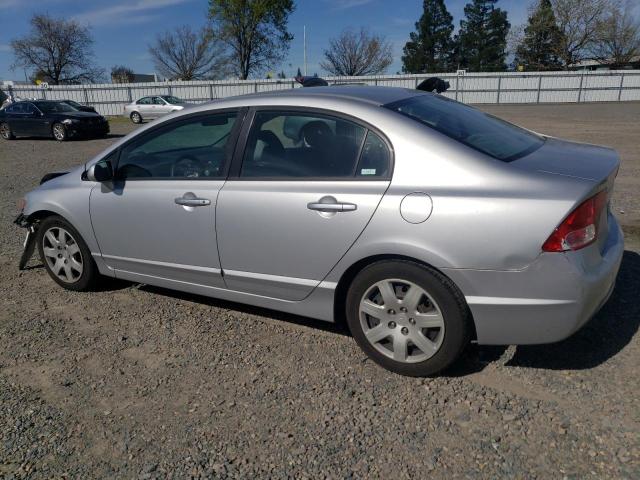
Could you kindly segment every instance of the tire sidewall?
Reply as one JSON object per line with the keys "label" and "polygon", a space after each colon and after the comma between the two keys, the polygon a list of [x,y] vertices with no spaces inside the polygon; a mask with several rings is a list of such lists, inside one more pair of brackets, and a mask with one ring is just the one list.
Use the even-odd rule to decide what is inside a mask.
{"label": "tire sidewall", "polygon": [[[469,342],[470,330],[466,305],[462,304],[462,295],[448,279],[438,272],[413,262],[405,261],[381,261],[368,266],[357,275],[349,289],[346,301],[346,316],[348,325],[352,335],[359,346],[371,359],[388,370],[407,376],[426,376],[433,375],[445,369],[455,361]],[[360,324],[359,307],[361,298],[372,285],[379,281],[394,278],[410,281],[424,289],[437,303],[443,316],[445,325],[444,339],[439,349],[434,356],[424,361],[416,363],[403,363],[392,360],[376,350],[374,346],[367,340]]]}
{"label": "tire sidewall", "polygon": [[[42,221],[39,225],[36,238],[39,255],[42,262],[50,277],[59,285],[66,289],[77,291],[81,291],[90,289],[96,279],[97,273],[97,268],[86,243],[78,232],[71,224],[61,217],[57,216],[51,216]],[[68,231],[73,237],[80,249],[83,262],[83,272],[77,281],[72,283],[63,282],[52,272],[45,258],[43,248],[43,239],[45,232],[53,227],[61,227]]]}

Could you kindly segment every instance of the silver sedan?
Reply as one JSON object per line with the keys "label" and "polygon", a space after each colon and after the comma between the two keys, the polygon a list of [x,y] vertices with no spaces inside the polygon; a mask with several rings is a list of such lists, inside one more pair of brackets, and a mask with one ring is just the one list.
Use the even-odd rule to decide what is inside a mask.
{"label": "silver sedan", "polygon": [[400,374],[419,376],[436,374],[454,362],[471,340],[480,344],[530,344],[560,341],[577,330],[610,298],[623,253],[622,233],[608,206],[620,160],[614,149],[575,143],[536,134],[436,94],[394,88],[347,86],[321,87],[230,98],[181,111],[131,133],[94,158],[67,173],[49,175],[41,186],[26,195],[18,223],[29,228],[25,257],[34,244],[52,280],[71,290],[90,290],[101,275],[245,303],[333,322],[346,322],[357,344],[378,364]]}
{"label": "silver sedan", "polygon": [[180,98],[170,95],[156,95],[143,97],[129,104],[125,105],[123,115],[129,118],[132,122],[137,124],[141,123],[145,120],[154,119],[167,114],[181,110],[190,105]]}

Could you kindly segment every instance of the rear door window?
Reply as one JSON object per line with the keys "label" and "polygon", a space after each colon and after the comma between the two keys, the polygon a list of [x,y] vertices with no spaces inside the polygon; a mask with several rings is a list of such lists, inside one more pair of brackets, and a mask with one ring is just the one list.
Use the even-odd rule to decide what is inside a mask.
{"label": "rear door window", "polygon": [[411,118],[455,140],[501,161],[509,162],[526,155],[538,149],[544,142],[544,138],[534,133],[485,113],[479,110],[439,95],[431,94],[423,94],[391,104],[386,105],[386,107]]}
{"label": "rear door window", "polygon": [[296,112],[258,111],[255,115],[245,150],[240,175],[242,177],[285,179],[305,178],[310,179],[366,177],[372,178],[388,176],[390,157],[388,147],[378,136],[363,126],[340,117],[312,112]]}

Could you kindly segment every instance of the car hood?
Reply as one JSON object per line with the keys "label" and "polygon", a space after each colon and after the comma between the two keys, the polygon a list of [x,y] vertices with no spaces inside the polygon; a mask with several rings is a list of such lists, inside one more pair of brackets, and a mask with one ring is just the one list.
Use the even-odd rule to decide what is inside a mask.
{"label": "car hood", "polygon": [[620,162],[617,152],[612,148],[563,140],[552,137],[547,137],[545,143],[537,150],[513,162],[514,166],[523,169],[577,178],[594,182],[601,182],[617,170]]}
{"label": "car hood", "polygon": [[76,111],[78,112],[56,113],[47,114],[47,115],[55,118],[66,119],[75,119],[79,120],[100,118],[102,116],[96,112],[92,112]]}

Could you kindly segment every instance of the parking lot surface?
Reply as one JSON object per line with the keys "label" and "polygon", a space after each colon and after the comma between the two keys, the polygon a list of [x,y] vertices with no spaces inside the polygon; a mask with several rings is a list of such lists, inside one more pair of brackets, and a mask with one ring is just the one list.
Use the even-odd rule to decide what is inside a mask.
{"label": "parking lot surface", "polygon": [[16,270],[24,232],[12,224],[17,200],[45,174],[81,163],[135,127],[121,119],[112,122],[112,138],[61,143],[50,140],[25,139],[0,143],[0,305],[0,478],[290,478],[430,478],[640,478],[640,339],[640,239],[640,103],[602,104],[483,107],[489,112],[542,133],[615,147],[623,157],[612,208],[625,229],[627,247],[614,295],[598,315],[573,337],[555,345],[518,347],[470,347],[461,362],[443,376],[429,380],[392,375],[368,361],[342,327],[230,303],[134,284],[109,281],[96,293],[73,293],[57,287],[34,257],[27,272]]}

